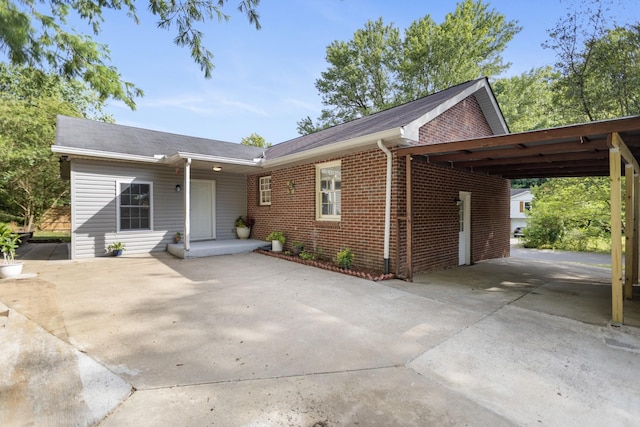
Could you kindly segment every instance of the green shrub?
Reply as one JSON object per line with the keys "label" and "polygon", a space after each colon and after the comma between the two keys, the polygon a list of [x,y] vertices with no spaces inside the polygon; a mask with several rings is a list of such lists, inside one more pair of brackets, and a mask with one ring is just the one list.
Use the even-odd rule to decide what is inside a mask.
{"label": "green shrub", "polygon": [[300,258],[304,260],[315,260],[317,259],[317,255],[314,252],[303,250],[299,255]]}
{"label": "green shrub", "polygon": [[352,266],[353,262],[354,256],[353,252],[348,248],[344,248],[336,254],[334,261],[339,267],[344,269],[348,269]]}
{"label": "green shrub", "polygon": [[558,244],[563,235],[564,229],[563,221],[560,217],[552,215],[539,215],[541,216],[531,217],[528,224],[523,233],[523,243],[525,247],[532,248],[555,248]]}
{"label": "green shrub", "polygon": [[276,240],[283,244],[284,244],[286,240],[284,235],[283,232],[279,231],[273,231],[267,236],[265,240],[268,241],[272,241]]}

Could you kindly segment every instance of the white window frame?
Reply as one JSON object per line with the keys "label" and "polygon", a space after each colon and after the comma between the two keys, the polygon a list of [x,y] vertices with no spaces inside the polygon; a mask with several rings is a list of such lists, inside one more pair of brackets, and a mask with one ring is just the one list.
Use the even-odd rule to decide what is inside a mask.
{"label": "white window frame", "polygon": [[[267,176],[259,177],[259,203],[261,206],[272,205],[272,193],[271,186],[272,184],[271,175]],[[268,188],[265,188],[267,181],[268,183]]]}
{"label": "white window frame", "polygon": [[[149,181],[129,180],[118,180],[116,183],[116,226],[117,232],[122,232],[126,233],[131,232],[141,232],[152,231],[154,230],[153,193],[153,182]],[[122,206],[121,201],[122,185],[130,185],[135,184],[149,185],[149,228],[133,229],[121,229],[121,208]]]}
{"label": "white window frame", "polygon": [[330,169],[338,167],[341,173],[341,160],[329,162],[320,164],[316,164],[316,220],[323,221],[341,221],[341,214],[331,214],[327,215],[322,213],[322,198],[323,194],[333,193],[335,195],[339,195],[340,203],[340,212],[342,204],[341,195],[342,181],[340,178],[340,189],[334,189],[330,191],[323,191],[321,187],[321,178],[323,169]]}

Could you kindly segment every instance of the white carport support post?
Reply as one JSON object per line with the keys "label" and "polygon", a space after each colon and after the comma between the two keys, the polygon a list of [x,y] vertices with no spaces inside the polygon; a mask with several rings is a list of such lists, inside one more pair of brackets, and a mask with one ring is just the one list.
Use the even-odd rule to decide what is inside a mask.
{"label": "white carport support post", "polygon": [[639,237],[640,231],[640,214],[638,205],[640,202],[640,178],[639,171],[635,171],[634,176],[634,192],[633,215],[633,227],[634,233],[633,240],[634,256],[632,260],[633,273],[632,274],[632,284],[638,283],[638,277],[640,249],[640,241]]}
{"label": "white carport support post", "polygon": [[190,178],[191,162],[191,158],[187,158],[185,161],[184,180],[184,250],[189,252],[190,248],[190,201]]}
{"label": "white carport support post", "polygon": [[633,165],[626,163],[625,168],[626,205],[625,214],[625,265],[624,298],[631,299],[633,295],[634,258],[637,258],[637,250],[634,246],[634,241],[636,232],[634,219],[636,211],[634,198],[635,194],[634,189],[634,172]]}
{"label": "white carport support post", "polygon": [[[610,148],[609,152],[610,174],[611,224],[611,250],[612,264],[611,268],[612,290],[612,321],[619,323],[623,323],[623,298],[622,255],[621,228],[622,224],[621,211],[621,156],[619,148]],[[609,135],[610,140],[613,137]]]}

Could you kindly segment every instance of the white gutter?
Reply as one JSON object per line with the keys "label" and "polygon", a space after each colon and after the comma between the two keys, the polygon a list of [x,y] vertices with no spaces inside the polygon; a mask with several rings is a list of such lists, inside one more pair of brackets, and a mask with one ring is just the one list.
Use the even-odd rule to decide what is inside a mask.
{"label": "white gutter", "polygon": [[263,161],[262,166],[266,168],[275,167],[289,163],[307,160],[311,158],[318,157],[337,155],[343,152],[364,147],[374,143],[378,140],[391,140],[403,138],[404,134],[403,126],[371,134],[342,141],[307,150],[276,158],[272,160],[267,159]]}
{"label": "white gutter", "polygon": [[259,166],[260,162],[258,161],[241,159],[215,156],[184,152],[179,152],[167,158],[166,162],[171,163],[179,161],[180,159],[184,159],[202,161],[217,163],[230,164],[248,166]]}
{"label": "white gutter", "polygon": [[118,160],[153,163],[164,163],[164,157],[153,157],[120,153],[102,151],[96,150],[59,146],[54,145],[50,148],[52,152],[65,155],[102,158]]}
{"label": "white gutter", "polygon": [[390,269],[389,248],[390,244],[391,212],[391,196],[392,174],[392,154],[388,148],[383,143],[382,139],[378,139],[377,144],[380,149],[386,154],[387,158],[386,181],[385,206],[384,238],[384,274],[388,274]]}
{"label": "white gutter", "polygon": [[185,161],[184,178],[184,250],[189,252],[190,248],[190,181],[191,159],[187,158]]}

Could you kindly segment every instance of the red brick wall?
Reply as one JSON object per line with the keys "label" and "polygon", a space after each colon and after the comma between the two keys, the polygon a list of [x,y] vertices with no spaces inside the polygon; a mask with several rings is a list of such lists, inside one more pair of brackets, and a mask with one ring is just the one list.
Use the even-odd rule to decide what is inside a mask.
{"label": "red brick wall", "polygon": [[475,96],[470,96],[454,106],[422,127],[419,132],[420,138],[420,144],[431,144],[468,139],[492,135],[493,133],[487,122],[477,101]]}
{"label": "red brick wall", "polygon": [[[263,239],[273,230],[282,230],[287,238],[285,249],[290,249],[292,241],[302,241],[308,250],[320,251],[328,258],[333,258],[340,249],[347,247],[355,253],[354,267],[383,271],[384,217],[386,157],[380,149],[342,157],[342,216],[340,222],[315,221],[315,162],[248,177],[248,214],[257,220],[252,232],[252,238]],[[425,159],[418,156],[413,160],[414,237],[413,242],[413,263],[415,272],[458,266],[458,209],[454,201],[460,190],[471,192],[471,228],[472,261],[507,256],[509,252],[509,182],[503,179],[438,167],[427,163]],[[421,128],[421,143],[434,143],[490,135],[491,131],[474,97],[469,97]],[[405,159],[394,157],[394,172],[392,186],[392,214],[390,251],[391,271],[403,273],[406,262],[406,223],[402,218],[405,214]],[[259,176],[272,176],[272,206],[259,206]]]}
{"label": "red brick wall", "polygon": [[416,157],[412,160],[413,238],[413,266],[415,272],[441,269],[458,265],[458,236],[459,218],[458,207],[454,201],[461,191],[471,192],[471,262],[494,258],[509,256],[510,196],[509,181],[495,177],[470,173],[428,164],[424,158]]}
{"label": "red brick wall", "polygon": [[[255,175],[248,178],[248,213],[257,220],[252,233],[252,238],[263,239],[272,231],[279,230],[284,231],[286,237],[285,250],[290,249],[292,241],[304,242],[306,250],[320,251],[328,258],[333,258],[338,251],[346,247],[355,252],[354,267],[382,271],[384,266],[383,258],[386,157],[380,149],[347,156],[341,159],[342,184],[342,213],[340,222],[315,221],[315,163],[311,163],[271,172],[272,188],[272,206],[259,206],[258,191],[259,177],[270,174]],[[295,191],[290,191],[290,182],[295,186]]]}
{"label": "red brick wall", "polygon": [[[413,264],[414,272],[435,270],[458,265],[458,235],[459,219],[458,208],[453,201],[460,191],[471,192],[471,262],[509,256],[510,206],[510,193],[508,180],[431,165],[423,157],[417,156],[412,160],[413,222],[414,233],[413,244]],[[420,144],[432,144],[488,136],[493,134],[475,97],[470,96],[420,128]],[[404,174],[404,160],[398,170],[398,174]],[[401,249],[406,244],[402,236]]]}

